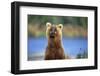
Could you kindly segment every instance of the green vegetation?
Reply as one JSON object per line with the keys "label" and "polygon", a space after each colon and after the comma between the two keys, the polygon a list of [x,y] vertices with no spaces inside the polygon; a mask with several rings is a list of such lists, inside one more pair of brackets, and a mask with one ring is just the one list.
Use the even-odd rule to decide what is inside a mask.
{"label": "green vegetation", "polygon": [[74,17],[68,16],[50,16],[36,15],[28,15],[28,35],[31,36],[36,37],[40,37],[45,36],[45,32],[46,28],[45,24],[48,22],[51,22],[53,24],[63,24],[64,26],[63,32],[63,36],[68,37],[87,37],[87,26],[88,18],[86,17],[76,17],[72,16]]}
{"label": "green vegetation", "polygon": [[82,53],[77,54],[76,58],[79,59],[84,58],[88,58],[88,54],[87,51],[85,51]]}

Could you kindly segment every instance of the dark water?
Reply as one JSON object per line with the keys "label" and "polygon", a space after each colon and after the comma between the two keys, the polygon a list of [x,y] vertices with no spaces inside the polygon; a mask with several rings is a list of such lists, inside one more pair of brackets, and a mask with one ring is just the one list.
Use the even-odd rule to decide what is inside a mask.
{"label": "dark water", "polygon": [[[81,53],[85,51],[89,51],[87,49],[88,42],[87,44],[87,39],[85,38],[63,38],[62,41],[63,46],[65,53],[69,55],[70,57],[75,58],[78,53]],[[46,46],[47,46],[47,39],[45,38],[34,38],[30,37],[29,39],[28,37],[28,60],[43,60],[43,58]]]}

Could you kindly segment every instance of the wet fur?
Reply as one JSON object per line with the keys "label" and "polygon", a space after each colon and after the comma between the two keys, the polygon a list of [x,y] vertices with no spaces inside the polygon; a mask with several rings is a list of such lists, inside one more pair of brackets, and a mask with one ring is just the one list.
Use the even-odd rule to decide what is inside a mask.
{"label": "wet fur", "polygon": [[[61,59],[65,59],[66,58],[65,55],[64,50],[62,46],[62,42],[61,44],[62,40],[62,29],[57,26],[54,26],[52,27],[51,25],[51,23],[48,27],[47,25],[46,36],[47,34],[48,44],[46,48],[45,55],[45,60],[50,60]],[[55,38],[50,38],[49,35],[50,29],[51,27],[54,28],[55,27],[56,27],[57,31],[55,35]]]}

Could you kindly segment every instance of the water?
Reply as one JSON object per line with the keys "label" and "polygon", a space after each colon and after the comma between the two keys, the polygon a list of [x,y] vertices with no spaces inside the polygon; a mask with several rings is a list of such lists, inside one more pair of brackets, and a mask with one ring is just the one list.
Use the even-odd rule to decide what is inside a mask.
{"label": "water", "polygon": [[[87,48],[88,43],[87,45],[87,39],[85,38],[63,38],[62,41],[63,47],[66,54],[68,54],[71,58],[75,58],[78,53],[81,53],[85,51],[88,51]],[[30,37],[29,39],[28,37],[28,60],[43,60],[44,58],[45,49],[47,45],[47,39],[45,38],[34,38]]]}

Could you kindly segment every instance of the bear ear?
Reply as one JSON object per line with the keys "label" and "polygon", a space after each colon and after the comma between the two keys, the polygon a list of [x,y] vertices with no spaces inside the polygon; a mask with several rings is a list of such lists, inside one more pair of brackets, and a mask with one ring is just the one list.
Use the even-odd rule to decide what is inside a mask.
{"label": "bear ear", "polygon": [[58,28],[63,29],[63,24],[59,24],[58,27]]}
{"label": "bear ear", "polygon": [[46,25],[47,27],[51,27],[51,23],[49,22],[47,22]]}

